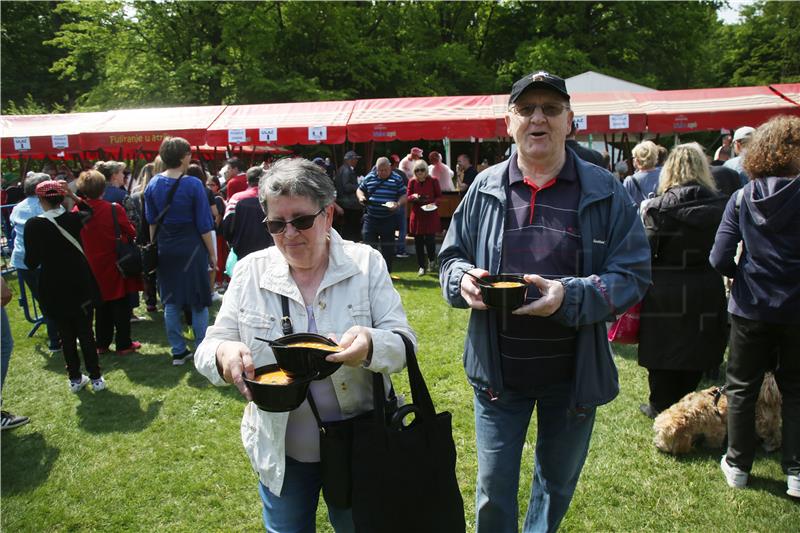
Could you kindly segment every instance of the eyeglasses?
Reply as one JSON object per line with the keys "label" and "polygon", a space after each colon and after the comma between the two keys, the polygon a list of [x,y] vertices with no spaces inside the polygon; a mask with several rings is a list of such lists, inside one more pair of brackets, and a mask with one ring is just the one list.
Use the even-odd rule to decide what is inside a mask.
{"label": "eyeglasses", "polygon": [[267,230],[270,234],[279,234],[285,231],[287,224],[291,224],[297,231],[307,230],[314,225],[316,217],[326,209],[324,207],[314,214],[306,215],[301,216],[289,221],[263,219],[264,224],[265,223]]}
{"label": "eyeglasses", "polygon": [[566,105],[558,103],[545,103],[540,105],[534,104],[520,106],[518,105],[514,105],[510,107],[510,111],[522,117],[531,117],[535,112],[537,107],[541,108],[543,115],[550,117],[555,117],[560,115],[565,109],[569,109],[569,105]]}

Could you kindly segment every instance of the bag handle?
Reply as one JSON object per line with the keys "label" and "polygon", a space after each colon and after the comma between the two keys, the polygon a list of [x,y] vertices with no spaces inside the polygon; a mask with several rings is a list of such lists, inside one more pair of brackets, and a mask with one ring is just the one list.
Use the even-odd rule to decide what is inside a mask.
{"label": "bag handle", "polygon": [[112,208],[111,210],[113,223],[114,227],[115,236],[115,240],[118,246],[121,242],[121,233],[119,224],[117,219],[116,210],[117,203],[113,202],[111,204]]}
{"label": "bag handle", "polygon": [[[419,367],[412,342],[402,333],[395,331],[400,337],[405,345],[407,374],[408,373],[413,405],[423,418],[432,421],[435,417],[435,409],[429,392]],[[385,392],[382,374],[376,372],[373,377],[373,398],[375,418],[376,423],[383,427],[386,419],[385,406]]]}
{"label": "bag handle", "polygon": [[184,175],[180,175],[177,179],[175,183],[172,187],[167,197],[166,204],[165,206],[156,218],[154,226],[156,226],[154,230],[153,235],[151,242],[156,242],[156,238],[160,228],[162,221],[170,207],[177,189],[181,180]]}
{"label": "bag handle", "polygon": [[57,222],[53,218],[47,217],[42,217],[52,222],[65,238],[86,258],[85,253],[82,247],[74,237],[70,234]]}

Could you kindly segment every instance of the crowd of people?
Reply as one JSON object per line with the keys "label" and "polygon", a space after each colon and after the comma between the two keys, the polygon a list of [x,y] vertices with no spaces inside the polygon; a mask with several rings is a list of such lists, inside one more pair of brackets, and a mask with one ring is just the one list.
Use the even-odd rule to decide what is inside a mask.
{"label": "crowd of people", "polygon": [[[248,168],[237,158],[229,159],[219,179],[192,160],[190,145],[180,137],[165,139],[157,157],[130,184],[124,164],[105,160],[67,184],[40,173],[25,178],[23,199],[10,215],[17,234],[12,262],[43,309],[51,351],[63,351],[71,391],[106,389],[98,357],[113,348],[121,356],[140,349],[130,327],[140,290],[150,311],[160,299],[174,366],[194,357],[197,370],[216,385],[234,384],[245,398],[252,399],[244,382],[258,367],[275,361],[271,349],[255,337],[274,339],[286,333],[286,321],[298,331],[331,333],[343,350],[326,358],[345,365],[330,377],[312,383],[307,401],[289,413],[268,413],[248,403],[242,421],[242,443],[258,476],[265,528],[275,532],[313,529],[321,480],[318,424],[349,419],[372,409],[372,373],[388,376],[404,367],[404,339],[417,343],[390,275],[407,233],[413,236],[419,275],[437,271],[445,302],[454,307],[471,309],[462,358],[473,393],[478,465],[475,512],[477,532],[516,531],[522,450],[534,410],[537,417],[536,466],[523,528],[525,532],[556,531],[566,514],[587,457],[597,409],[617,397],[619,384],[606,326],[633,305],[642,302],[637,360],[648,372],[649,397],[639,410],[651,419],[697,388],[704,375],[716,377],[727,347],[728,447],[719,464],[728,486],[745,488],[755,455],[754,405],[765,372],[773,371],[783,399],[782,464],[789,496],[800,497],[800,238],[800,117],[776,117],[757,128],[739,127],[711,160],[698,143],[681,144],[667,150],[646,139],[632,149],[633,174],[615,176],[599,154],[576,143],[571,98],[563,78],[542,71],[520,78],[511,89],[505,122],[516,148],[505,161],[478,172],[465,153],[453,172],[438,154],[415,147],[404,157],[378,157],[363,177],[359,172],[360,155],[349,150],[340,169],[329,173],[326,161],[291,158]],[[529,287],[524,305],[512,311],[487,307],[477,278],[501,273],[520,273]],[[137,277],[120,271],[115,245],[119,240],[158,247],[158,267]],[[444,192],[464,193],[437,256],[435,237],[441,230],[437,206]],[[329,502],[327,514],[336,532],[353,531],[352,513]],[[7,318],[3,309],[3,378],[7,369]],[[3,428],[28,422],[4,411]],[[186,345],[183,322],[194,330],[195,350]],[[214,323],[209,327],[209,306],[223,299]]]}

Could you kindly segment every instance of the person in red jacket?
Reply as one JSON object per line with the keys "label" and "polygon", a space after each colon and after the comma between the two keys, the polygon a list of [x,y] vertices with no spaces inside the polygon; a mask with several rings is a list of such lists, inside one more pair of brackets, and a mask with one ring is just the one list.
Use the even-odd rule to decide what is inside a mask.
{"label": "person in red jacket", "polygon": [[95,332],[98,354],[107,353],[116,333],[115,344],[117,354],[122,355],[132,353],[141,347],[141,343],[131,340],[130,312],[127,294],[143,290],[143,283],[140,276],[128,278],[123,277],[117,267],[114,223],[112,215],[112,207],[115,211],[122,239],[131,242],[135,239],[136,233],[126,214],[124,207],[116,203],[112,204],[102,199],[106,184],[105,177],[100,172],[92,170],[82,173],[78,180],[78,189],[94,214],[81,231],[81,238],[85,253],[100,290],[102,303],[97,309],[95,324]]}
{"label": "person in red jacket", "polygon": [[409,181],[408,190],[408,200],[412,207],[409,225],[409,233],[414,235],[416,255],[419,267],[418,275],[422,276],[434,265],[436,257],[435,246],[435,234],[440,231],[440,220],[437,208],[441,193],[439,181],[429,175],[427,163],[423,160],[418,160],[413,167],[414,177]]}
{"label": "person in red jacket", "polygon": [[235,157],[233,157],[227,160],[227,164],[225,189],[226,193],[226,200],[230,200],[236,193],[246,190],[248,185],[247,184],[246,168],[244,162]]}

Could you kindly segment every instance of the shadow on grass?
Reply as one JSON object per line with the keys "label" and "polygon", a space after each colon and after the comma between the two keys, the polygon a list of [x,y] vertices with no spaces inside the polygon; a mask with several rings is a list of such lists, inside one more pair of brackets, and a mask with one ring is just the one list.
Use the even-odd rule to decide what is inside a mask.
{"label": "shadow on grass", "polygon": [[212,390],[221,395],[231,399],[245,401],[236,387],[232,385],[221,387],[216,386],[211,383],[202,375],[195,371],[189,375],[186,384],[191,387],[199,389],[207,389]]}
{"label": "shadow on grass", "polygon": [[6,496],[31,491],[46,482],[53,466],[60,453],[58,448],[48,445],[43,435],[38,432],[29,433],[10,431],[4,431],[2,437],[2,494]]}
{"label": "shadow on grass", "polygon": [[785,478],[783,477],[779,480],[772,478],[766,478],[755,475],[751,475],[748,482],[748,487],[749,489],[768,493],[779,497],[783,497],[789,500],[793,500],[793,498],[789,497],[786,493],[787,488]]}
{"label": "shadow on grass", "polygon": [[86,431],[93,433],[107,433],[116,432],[129,433],[141,431],[150,425],[158,415],[163,403],[159,401],[151,403],[146,410],[143,410],[138,399],[132,395],[124,395],[107,390],[95,394],[84,391],[79,396],[81,403],[77,406],[76,411],[79,426]]}
{"label": "shadow on grass", "polygon": [[636,361],[638,360],[638,345],[636,344],[625,345],[612,343],[611,345],[613,354],[627,360]]}
{"label": "shadow on grass", "polygon": [[101,365],[105,373],[111,370],[121,370],[132,383],[155,388],[175,388],[187,373],[195,370],[191,359],[181,366],[173,366],[171,357],[168,348],[164,356],[142,355],[138,354],[126,356],[109,356],[105,359],[101,359]]}

